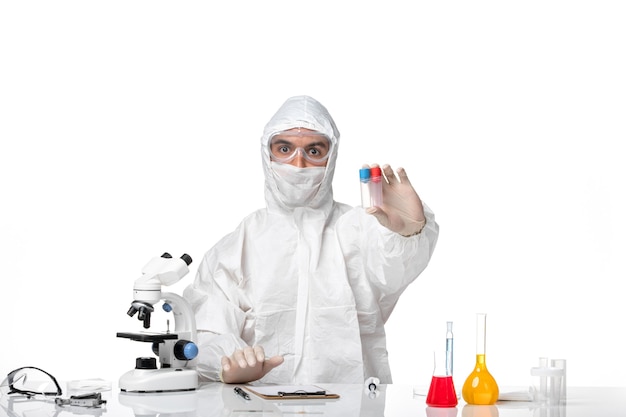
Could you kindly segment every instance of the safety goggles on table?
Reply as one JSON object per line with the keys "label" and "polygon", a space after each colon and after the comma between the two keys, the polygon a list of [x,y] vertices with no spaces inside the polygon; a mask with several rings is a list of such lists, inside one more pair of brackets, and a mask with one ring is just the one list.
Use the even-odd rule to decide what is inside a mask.
{"label": "safety goggles on table", "polygon": [[[39,368],[27,366],[16,369],[10,372],[0,385],[0,398],[5,397],[9,399],[9,411],[16,405],[34,404],[41,403],[45,404],[51,402],[57,406],[77,406],[93,408],[106,404],[106,400],[103,400],[100,392],[90,392],[77,395],[73,395],[68,398],[61,398],[62,393],[62,389],[55,377],[49,373]],[[7,409],[4,405],[4,401],[0,401],[0,407]]]}
{"label": "safety goggles on table", "polygon": [[58,396],[62,395],[62,390],[55,377],[40,368],[32,367],[23,367],[11,371],[0,385],[0,394],[5,395],[17,394],[29,397],[36,396]]}

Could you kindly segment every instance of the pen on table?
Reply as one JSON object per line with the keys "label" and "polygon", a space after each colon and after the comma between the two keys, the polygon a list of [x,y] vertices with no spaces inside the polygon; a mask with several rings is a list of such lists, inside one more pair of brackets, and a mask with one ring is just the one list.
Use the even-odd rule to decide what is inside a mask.
{"label": "pen on table", "polygon": [[250,400],[250,398],[249,394],[239,387],[235,387],[234,390],[235,394],[236,394],[246,400]]}

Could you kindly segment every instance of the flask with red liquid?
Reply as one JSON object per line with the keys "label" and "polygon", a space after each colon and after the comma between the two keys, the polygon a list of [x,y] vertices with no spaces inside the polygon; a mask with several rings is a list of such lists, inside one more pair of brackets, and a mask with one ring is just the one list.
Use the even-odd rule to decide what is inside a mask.
{"label": "flask with red liquid", "polygon": [[448,356],[446,352],[442,351],[438,351],[434,353],[435,367],[426,398],[426,405],[433,407],[455,407],[459,403],[454,386],[454,382],[452,379],[452,370],[449,363],[446,359]]}

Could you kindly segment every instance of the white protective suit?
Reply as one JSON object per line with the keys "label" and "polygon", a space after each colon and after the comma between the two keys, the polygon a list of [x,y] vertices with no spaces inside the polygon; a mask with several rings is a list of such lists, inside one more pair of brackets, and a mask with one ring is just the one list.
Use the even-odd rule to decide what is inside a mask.
{"label": "white protective suit", "polygon": [[[196,314],[199,350],[198,369],[203,379],[218,380],[222,356],[230,356],[237,347],[261,345],[267,356],[284,355],[285,361],[260,380],[266,383],[362,383],[368,377],[377,376],[382,383],[392,383],[387,351],[384,325],[403,291],[427,266],[437,242],[438,228],[433,213],[424,205],[426,225],[419,235],[405,237],[387,229],[361,207],[353,207],[333,201],[332,184],[340,135],[330,115],[322,105],[306,95],[288,99],[266,126],[261,141],[267,207],[248,215],[235,230],[223,238],[206,253],[199,267],[195,281],[183,292]],[[304,207],[297,207],[285,200],[310,187],[306,180],[288,186],[272,169],[267,145],[272,134],[300,126],[323,133],[334,143],[320,186],[314,185],[315,191]]]}

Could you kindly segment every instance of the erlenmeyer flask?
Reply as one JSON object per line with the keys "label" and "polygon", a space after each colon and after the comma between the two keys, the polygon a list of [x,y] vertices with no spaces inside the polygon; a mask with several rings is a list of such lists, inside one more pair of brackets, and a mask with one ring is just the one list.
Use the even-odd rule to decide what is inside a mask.
{"label": "erlenmeyer flask", "polygon": [[485,350],[486,338],[486,314],[477,314],[476,331],[476,363],[474,369],[467,378],[462,389],[462,397],[468,404],[477,405],[492,405],[497,401],[499,393],[499,389],[495,380],[488,370],[486,364]]}
{"label": "erlenmeyer flask", "polygon": [[431,407],[455,407],[458,403],[452,375],[450,370],[446,365],[447,354],[443,351],[436,351],[434,354],[434,369],[429,389],[426,400],[426,404]]}

